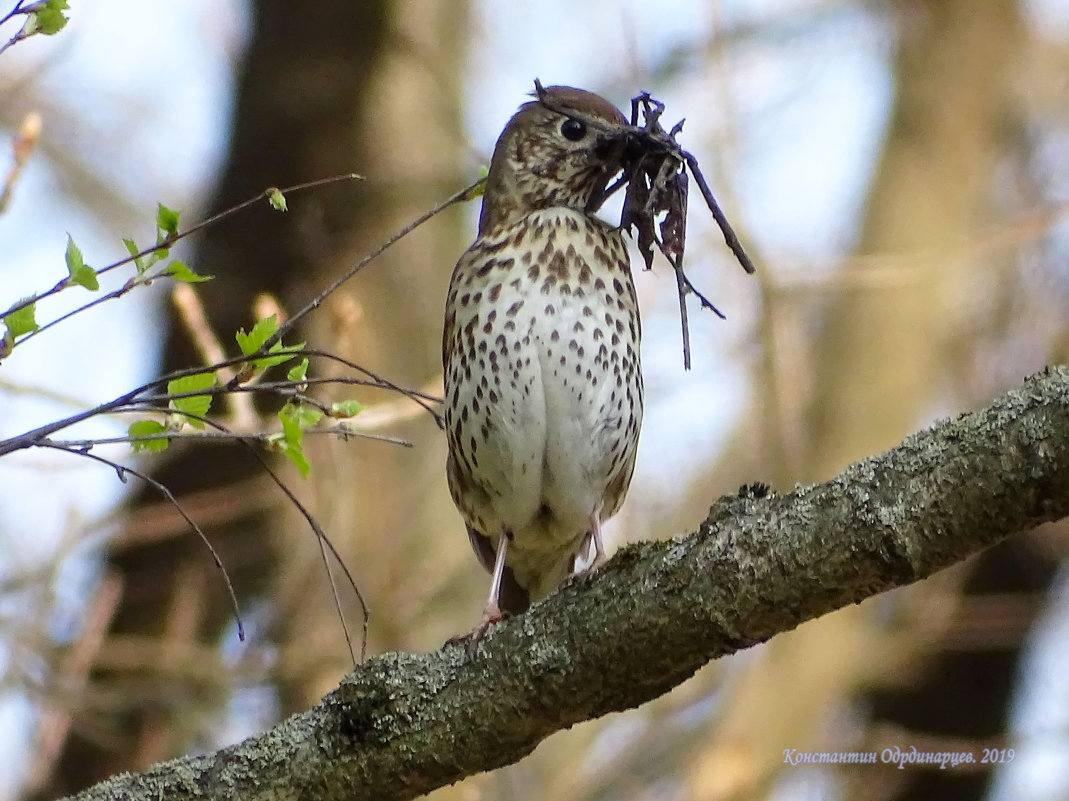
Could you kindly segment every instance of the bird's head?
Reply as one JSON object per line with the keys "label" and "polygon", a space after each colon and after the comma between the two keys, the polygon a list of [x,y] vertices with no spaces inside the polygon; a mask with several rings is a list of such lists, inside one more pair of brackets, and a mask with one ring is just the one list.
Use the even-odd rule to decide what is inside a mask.
{"label": "bird's head", "polygon": [[566,207],[591,213],[599,204],[609,179],[621,169],[628,120],[616,107],[600,96],[583,90],[564,86],[543,87],[536,83],[535,101],[525,103],[509,121],[497,142],[488,175],[479,227],[480,236],[510,224],[536,209]]}

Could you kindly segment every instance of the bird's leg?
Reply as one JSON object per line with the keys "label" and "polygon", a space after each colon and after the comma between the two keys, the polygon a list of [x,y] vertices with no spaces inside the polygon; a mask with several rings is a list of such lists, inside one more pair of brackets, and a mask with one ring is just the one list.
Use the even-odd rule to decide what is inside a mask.
{"label": "bird's leg", "polygon": [[591,536],[594,545],[595,553],[594,558],[586,570],[592,572],[598,569],[607,561],[602,538],[600,524],[600,517],[597,511],[594,511],[589,518]]}
{"label": "bird's leg", "polygon": [[498,544],[488,600],[483,613],[482,619],[476,630],[483,634],[489,626],[503,618],[503,614],[499,605],[499,594],[506,561],[505,559],[510,536],[504,531],[498,538]]}
{"label": "bird's leg", "polygon": [[491,625],[500,621],[506,616],[500,608],[499,603],[500,588],[505,567],[505,558],[510,537],[508,532],[502,532],[499,536],[489,595],[480,622],[467,634],[454,637],[448,639],[446,645],[465,643],[470,653],[478,642],[485,634]]}

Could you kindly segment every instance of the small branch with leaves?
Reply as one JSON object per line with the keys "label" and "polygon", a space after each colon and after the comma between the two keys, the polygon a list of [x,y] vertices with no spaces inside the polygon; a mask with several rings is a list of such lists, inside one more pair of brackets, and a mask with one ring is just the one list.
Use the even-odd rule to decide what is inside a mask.
{"label": "small branch with leaves", "polygon": [[[68,275],[49,289],[22,299],[0,312],[0,321],[6,327],[0,342],[0,360],[10,356],[15,347],[63,321],[110,300],[120,297],[139,287],[149,286],[158,279],[166,278],[187,283],[197,283],[210,280],[210,276],[199,276],[179,260],[169,258],[170,250],[178,241],[218,223],[266,199],[278,211],[286,211],[285,193],[293,193],[343,181],[360,180],[361,176],[350,173],[279,189],[272,187],[185,230],[179,230],[179,213],[161,203],[157,205],[155,245],[140,249],[132,238],[124,238],[123,243],[129,255],[100,268],[93,268],[85,262],[81,251],[69,235],[65,257]],[[99,277],[132,263],[137,272],[120,287],[42,325],[36,319],[38,303],[76,285],[95,293],[100,288]]]}
{"label": "small branch with leaves", "polygon": [[[65,452],[109,466],[124,483],[130,474],[147,483],[172,504],[197,536],[205,543],[223,574],[242,636],[243,629],[228,575],[203,532],[169,489],[143,472],[98,452],[101,447],[126,444],[136,453],[156,453],[179,441],[231,442],[247,448],[284,495],[306,519],[318,541],[332,589],[337,599],[330,558],[340,566],[362,609],[364,634],[359,659],[363,659],[367,640],[368,612],[354,578],[313,516],[267,462],[264,452],[282,452],[305,477],[312,468],[303,450],[304,434],[367,438],[409,447],[409,441],[369,431],[400,415],[384,407],[371,407],[367,426],[359,418],[366,406],[354,398],[326,403],[312,393],[327,384],[368,387],[395,393],[431,416],[440,428],[443,424],[437,408],[440,400],[425,391],[401,387],[360,365],[326,351],[283,342],[283,335],[389,247],[449,206],[478,196],[479,180],[398,231],[283,323],[280,314],[267,315],[233,337],[239,354],[227,358],[205,318],[191,286],[212,278],[198,275],[179,260],[170,258],[170,248],[178,241],[265,199],[278,211],[287,211],[286,194],[360,177],[353,173],[279,189],[273,188],[187,229],[179,229],[179,213],[158,203],[155,245],[140,249],[131,238],[122,240],[129,255],[98,270],[90,266],[70,236],[64,253],[68,275],[47,290],[13,304],[0,314],[5,330],[0,342],[0,356],[9,357],[16,347],[77,314],[164,278],[186,288],[181,306],[183,314],[197,314],[198,322],[188,327],[212,342],[206,349],[220,357],[205,366],[179,369],[98,405],[0,441],[0,456],[36,448]],[[35,320],[39,302],[76,286],[99,292],[100,276],[130,264],[135,272],[123,285],[41,325]],[[236,427],[223,420],[212,407],[219,396],[273,399],[275,425],[263,430],[265,421],[257,415],[243,418]],[[121,436],[89,438],[57,437],[85,420],[101,417],[137,416]],[[344,618],[341,623],[355,665],[358,659]],[[312,364],[319,365],[324,375],[311,375]]]}
{"label": "small branch with leaves", "polygon": [[53,36],[64,28],[68,21],[63,12],[69,9],[68,0],[43,0],[27,4],[25,0],[18,0],[12,10],[0,17],[0,26],[18,17],[24,17],[23,25],[8,41],[0,45],[0,54],[19,42],[38,34]]}
{"label": "small branch with leaves", "polygon": [[[341,567],[360,604],[364,620],[360,660],[366,648],[368,612],[356,583],[319,524],[265,460],[263,450],[283,453],[304,477],[312,469],[302,448],[306,432],[343,437],[365,437],[409,447],[407,441],[361,430],[356,418],[366,407],[352,398],[327,404],[307,394],[310,388],[327,384],[359,385],[396,392],[414,400],[438,421],[434,398],[422,392],[403,388],[345,359],[300,345],[264,344],[278,330],[275,317],[258,321],[248,333],[241,329],[235,338],[242,355],[202,368],[189,368],[168,374],[95,407],[0,441],[0,457],[30,448],[46,448],[90,459],[113,468],[122,482],[131,474],[161,493],[207,547],[223,575],[238,624],[239,638],[243,638],[243,627],[230,579],[207,537],[166,486],[140,471],[94,451],[105,445],[129,444],[135,453],[163,451],[174,441],[206,440],[235,443],[247,448],[278,488],[307,520],[320,544],[329,576],[328,549]],[[273,432],[234,431],[211,415],[214,399],[239,393],[253,393],[280,398],[284,401],[276,416],[279,429]],[[86,420],[103,416],[137,415],[139,419],[129,425],[125,436],[85,439],[59,439],[55,435]],[[360,375],[309,377],[310,359],[339,363]],[[284,379],[261,381],[265,373],[291,362]],[[354,663],[358,661],[345,620],[341,621]],[[220,384],[216,374],[227,368],[234,368],[231,380]],[[335,421],[329,426],[321,425],[326,420]]]}

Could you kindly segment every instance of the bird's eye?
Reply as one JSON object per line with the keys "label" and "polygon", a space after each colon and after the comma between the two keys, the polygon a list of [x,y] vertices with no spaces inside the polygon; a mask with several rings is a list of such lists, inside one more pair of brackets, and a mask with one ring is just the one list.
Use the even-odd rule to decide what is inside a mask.
{"label": "bird's eye", "polygon": [[579,141],[586,135],[587,127],[585,123],[574,118],[567,118],[561,125],[560,131],[565,138],[571,141]]}

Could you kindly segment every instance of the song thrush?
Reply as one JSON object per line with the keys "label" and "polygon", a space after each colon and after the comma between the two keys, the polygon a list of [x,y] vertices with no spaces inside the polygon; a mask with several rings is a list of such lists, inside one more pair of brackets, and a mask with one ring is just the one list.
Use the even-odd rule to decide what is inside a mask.
{"label": "song thrush", "polygon": [[617,108],[597,95],[567,86],[543,88],[511,118],[496,144],[485,188],[477,239],[456,264],[446,302],[443,348],[449,486],[479,560],[494,576],[479,632],[506,613],[519,613],[555,589],[593,542],[597,563],[604,559],[600,525],[620,508],[632,476],[643,409],[639,311],[627,251],[620,230],[593,216],[609,180],[622,166],[621,129],[628,122]]}

